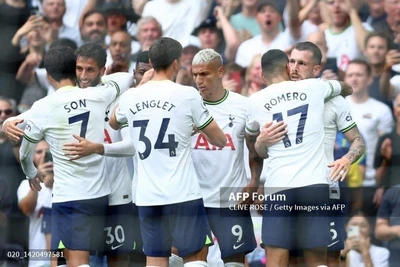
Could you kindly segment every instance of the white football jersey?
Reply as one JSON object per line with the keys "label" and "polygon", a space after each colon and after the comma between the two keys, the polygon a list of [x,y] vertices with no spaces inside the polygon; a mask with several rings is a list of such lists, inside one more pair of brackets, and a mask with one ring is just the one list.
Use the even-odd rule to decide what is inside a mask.
{"label": "white football jersey", "polygon": [[66,143],[73,143],[78,141],[73,137],[73,134],[81,136],[96,143],[103,143],[104,139],[104,115],[106,108],[120,95],[120,88],[117,83],[111,81],[95,87],[87,88],[83,90],[78,87],[68,86],[59,89],[54,93],[34,103],[31,109],[31,116],[26,127],[24,137],[31,142],[38,142],[43,138],[49,143],[54,162],[54,172],[53,203],[98,198],[110,194],[110,187],[106,177],[105,161],[103,156],[95,154],[72,161],[68,157],[64,155],[63,146]]}
{"label": "white football jersey", "polygon": [[120,100],[119,108],[116,114],[116,119],[120,122],[124,123],[128,122],[131,130],[132,138],[138,158],[137,172],[138,176],[136,196],[136,205],[141,206],[163,205],[190,201],[201,198],[200,189],[191,154],[191,136],[194,125],[201,130],[211,123],[213,119],[204,104],[198,91],[192,87],[183,86],[170,81],[151,81],[133,90],[129,90]]}
{"label": "white football jersey", "polygon": [[192,157],[199,181],[202,195],[205,207],[219,208],[222,207],[229,207],[228,201],[230,193],[243,190],[240,188],[247,185],[246,175],[243,157],[244,152],[245,132],[245,127],[248,114],[248,99],[236,93],[227,91],[221,100],[214,102],[204,101],[215,120],[227,137],[227,143],[225,147],[221,149],[209,144],[206,138],[201,133],[197,134],[192,137]]}
{"label": "white football jersey", "polygon": [[392,131],[393,123],[393,116],[391,111],[387,105],[373,98],[369,98],[365,103],[355,103],[349,95],[346,99],[350,107],[354,119],[365,142],[366,148],[366,169],[365,178],[363,182],[363,186],[374,186],[376,182],[375,177],[374,160],[376,148],[379,137]]}
{"label": "white football jersey", "polygon": [[[333,152],[336,139],[337,131],[338,130],[344,133],[348,131],[356,126],[356,124],[353,120],[351,115],[350,108],[346,100],[342,96],[338,96],[329,100],[325,103],[324,114],[324,126],[325,136],[324,141],[325,153],[328,163],[334,162],[334,157]],[[330,191],[330,199],[340,199],[340,190],[338,182],[333,181],[329,179]]]}
{"label": "white football jersey", "polygon": [[[355,30],[353,25],[350,25],[340,33],[334,33],[329,27],[324,31],[325,33],[326,42],[329,47],[327,57],[330,58],[337,58],[337,67],[343,70],[346,70],[347,66],[350,61],[363,55],[361,50],[357,43],[356,38]],[[374,31],[367,23],[363,23],[364,28],[368,31]]]}
{"label": "white football jersey", "polygon": [[[324,153],[324,134],[323,121],[324,99],[332,96],[337,95],[341,92],[341,87],[339,83],[335,81],[327,81],[319,79],[309,79],[300,81],[287,81],[272,85],[254,94],[250,98],[250,115],[249,122],[254,121],[258,123],[258,127],[262,126],[269,121],[284,121],[287,123],[288,133],[283,140],[269,147],[268,152],[270,159],[268,166],[268,171],[265,184],[266,192],[273,193],[289,188],[302,187],[315,184],[328,184],[328,175],[327,160]],[[246,128],[250,133],[259,130],[254,128],[254,124],[247,123]]]}
{"label": "white football jersey", "polygon": [[[105,156],[106,167],[107,171],[107,177],[109,180],[111,191],[109,195],[109,206],[120,205],[127,204],[132,202],[132,193],[131,189],[132,175],[134,174],[130,174],[128,170],[127,159],[126,157],[113,157]],[[122,141],[122,137],[120,131],[113,130],[107,121],[109,121],[109,117],[117,104],[119,100],[115,101],[106,109],[104,121],[104,143],[111,144],[117,142]],[[121,127],[128,127],[128,125],[124,125]],[[132,159],[131,156],[127,158]]]}

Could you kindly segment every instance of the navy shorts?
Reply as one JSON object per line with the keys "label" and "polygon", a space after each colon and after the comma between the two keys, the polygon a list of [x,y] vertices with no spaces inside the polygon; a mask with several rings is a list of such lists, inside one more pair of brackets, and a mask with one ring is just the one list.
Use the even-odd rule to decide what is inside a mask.
{"label": "navy shorts", "polygon": [[183,257],[200,251],[204,246],[213,244],[207,216],[202,199],[193,200],[193,201],[157,206],[138,206],[141,231],[143,239],[143,248],[145,256],[158,257],[170,257],[171,253],[171,246],[177,248],[179,252],[179,256]]}
{"label": "navy shorts", "polygon": [[52,225],[51,248],[53,250],[57,250],[66,248],[72,250],[91,251],[89,252],[100,251],[103,249],[103,236],[105,221],[105,215],[108,204],[108,196],[99,198],[84,200],[72,201],[57,203],[53,203],[52,208]]}
{"label": "navy shorts", "polygon": [[321,208],[323,206],[329,206],[329,196],[328,185],[322,184],[284,190],[279,192],[266,199],[265,204],[269,210],[264,210],[262,228],[262,244],[265,246],[273,246],[282,248],[293,251],[322,247],[327,247],[331,242],[331,236],[329,227],[331,218],[329,211]]}
{"label": "navy shorts", "polygon": [[51,220],[52,210],[51,208],[43,207],[42,210],[43,213],[41,227],[41,232],[44,234],[50,234],[51,232]]}
{"label": "navy shorts", "polygon": [[330,199],[332,209],[331,214],[330,229],[331,241],[328,246],[328,251],[337,252],[343,250],[346,237],[345,226],[346,221],[345,217],[346,215],[346,211],[343,207],[345,206],[344,201],[340,199]]}
{"label": "navy shorts", "polygon": [[136,253],[144,255],[143,254],[143,240],[140,227],[139,213],[138,208],[135,203],[132,203],[132,207],[133,213],[132,211],[133,219],[133,229],[134,245],[133,252]]}
{"label": "navy shorts", "polygon": [[246,254],[252,252],[257,247],[251,215],[249,210],[231,210],[228,208],[206,208],[211,230],[216,237],[217,238],[221,253],[221,259],[241,253]]}
{"label": "navy shorts", "polygon": [[128,203],[128,204],[108,206],[106,214],[106,218],[104,230],[105,238],[105,254],[109,255],[128,254],[133,251],[135,245],[134,228],[139,225],[134,226],[133,209],[133,203]]}

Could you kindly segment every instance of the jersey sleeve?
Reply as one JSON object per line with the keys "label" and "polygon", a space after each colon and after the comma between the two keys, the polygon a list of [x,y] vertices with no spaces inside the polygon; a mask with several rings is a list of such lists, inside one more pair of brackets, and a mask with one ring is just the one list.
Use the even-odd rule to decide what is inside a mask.
{"label": "jersey sleeve", "polygon": [[133,75],[130,73],[123,72],[119,72],[117,73],[116,73],[108,75],[102,77],[102,81],[103,83],[112,82],[116,83],[118,86],[120,91],[119,93],[121,94],[125,92],[127,90],[133,85],[134,79]]}
{"label": "jersey sleeve", "polygon": [[324,84],[323,88],[325,89],[324,94],[325,92],[325,99],[331,97],[340,95],[342,88],[341,84],[338,81],[334,80],[327,80],[321,79],[320,82],[321,80]]}
{"label": "jersey sleeve", "polygon": [[121,98],[120,97],[118,106],[116,106],[114,114],[116,121],[121,125],[126,124],[128,121],[128,119],[126,111],[128,111],[129,108],[124,100],[126,98]]}
{"label": "jersey sleeve", "polygon": [[190,101],[189,105],[192,115],[194,123],[198,130],[201,130],[208,126],[213,120],[213,118],[210,114],[201,97],[200,94],[197,93],[193,87],[193,92],[191,92],[190,97]]}
{"label": "jersey sleeve", "polygon": [[260,126],[257,120],[256,119],[256,114],[255,105],[253,104],[254,98],[255,97],[250,97],[248,101],[247,102],[248,107],[247,108],[247,118],[245,128],[246,133],[250,135],[258,135],[260,131]]}
{"label": "jersey sleeve", "polygon": [[334,101],[337,116],[336,119],[336,124],[338,128],[338,130],[344,133],[355,127],[356,125],[355,121],[352,118],[350,108],[346,100],[341,96],[336,97],[331,100]]}

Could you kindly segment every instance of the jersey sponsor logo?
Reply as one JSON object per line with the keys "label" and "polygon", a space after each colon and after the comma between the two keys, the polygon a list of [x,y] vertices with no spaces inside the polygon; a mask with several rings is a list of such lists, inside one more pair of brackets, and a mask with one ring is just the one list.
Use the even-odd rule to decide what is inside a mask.
{"label": "jersey sponsor logo", "polygon": [[372,118],[372,114],[370,113],[365,113],[367,114],[363,114],[363,118],[367,119],[371,119]]}
{"label": "jersey sponsor logo", "polygon": [[233,120],[236,118],[231,115],[229,115],[229,118],[230,122],[228,126],[231,127],[233,127]]}
{"label": "jersey sponsor logo", "polygon": [[349,116],[346,116],[346,121],[351,121],[352,120],[352,116],[351,115],[347,115]]}
{"label": "jersey sponsor logo", "polygon": [[239,248],[243,245],[244,245],[245,242],[242,243],[238,245],[233,245],[233,249],[235,250]]}
{"label": "jersey sponsor logo", "polygon": [[112,140],[109,133],[108,133],[107,129],[104,129],[104,133],[105,137],[104,138],[104,142],[108,143],[109,144],[113,143],[112,142]]}
{"label": "jersey sponsor logo", "polygon": [[[216,150],[222,150],[223,148],[219,148],[209,143],[205,137],[201,134],[199,134],[197,138],[196,143],[194,147],[194,149]],[[230,134],[226,133],[225,135],[227,139],[227,142],[224,148],[228,148],[229,146],[231,149],[232,150],[236,150],[234,143]]]}

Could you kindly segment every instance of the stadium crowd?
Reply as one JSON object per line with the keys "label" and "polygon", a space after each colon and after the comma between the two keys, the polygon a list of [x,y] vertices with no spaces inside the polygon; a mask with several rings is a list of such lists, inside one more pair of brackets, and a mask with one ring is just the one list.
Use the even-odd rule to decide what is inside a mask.
{"label": "stadium crowd", "polygon": [[[0,0],[0,266],[400,266],[400,0]],[[304,111],[287,108],[267,115],[256,108],[267,89],[289,81],[287,88],[316,88],[328,96],[343,94],[332,99],[341,99],[323,108],[309,110],[309,119],[321,126],[316,133],[332,141],[322,164],[330,164],[332,182],[272,183],[271,169],[278,168],[284,173],[294,170],[295,162],[288,168],[279,157],[298,160],[293,154],[275,148],[279,145],[290,150],[303,142],[303,132],[308,134],[310,122],[293,141],[287,140],[293,121],[287,118]],[[260,208],[240,212],[227,200],[240,192],[276,195],[282,188],[308,187],[306,191],[296,191],[294,204],[314,206],[344,204],[342,212],[328,215],[341,219],[326,222],[326,231],[300,213],[303,226],[294,226],[286,221],[266,220],[265,217],[292,217],[292,214],[263,212]],[[324,145],[300,151],[304,165],[301,169],[311,168],[310,162],[318,162],[312,153]],[[331,124],[311,118],[329,106],[332,117]],[[274,205],[273,200],[260,203],[255,199],[241,199],[240,205]],[[63,115],[57,111],[57,106],[69,114],[66,128],[55,126]],[[314,248],[324,246],[322,264]],[[91,233],[75,231],[93,223]],[[311,139],[304,134],[304,143],[317,143],[319,138]],[[292,233],[301,241],[293,241],[283,233]],[[306,221],[313,228],[314,233],[302,228]],[[73,113],[93,104],[87,113]],[[318,181],[299,171],[301,178]],[[270,100],[264,107],[280,106]],[[169,120],[164,112],[177,112]],[[286,238],[297,245],[279,243]],[[326,213],[316,213],[317,217],[329,217]],[[79,226],[69,222],[84,220]],[[320,190],[329,196],[319,198]],[[122,214],[118,222],[109,222]],[[174,135],[166,130],[175,127]],[[291,260],[276,261],[284,256]],[[295,200],[301,194],[302,204]],[[333,251],[328,248],[338,243]]]}

